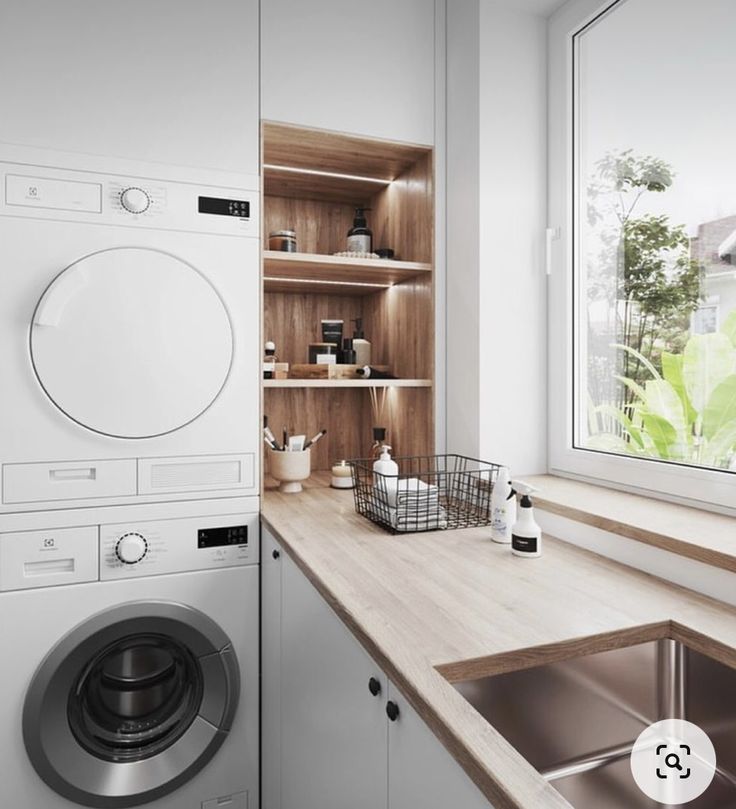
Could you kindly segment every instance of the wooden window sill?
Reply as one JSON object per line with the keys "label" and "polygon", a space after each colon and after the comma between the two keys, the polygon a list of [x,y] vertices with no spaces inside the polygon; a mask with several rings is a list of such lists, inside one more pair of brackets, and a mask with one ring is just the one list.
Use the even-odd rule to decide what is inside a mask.
{"label": "wooden window sill", "polygon": [[723,569],[736,572],[736,518],[614,490],[592,484],[551,475],[523,477],[541,490],[534,498],[537,509],[573,520]]}

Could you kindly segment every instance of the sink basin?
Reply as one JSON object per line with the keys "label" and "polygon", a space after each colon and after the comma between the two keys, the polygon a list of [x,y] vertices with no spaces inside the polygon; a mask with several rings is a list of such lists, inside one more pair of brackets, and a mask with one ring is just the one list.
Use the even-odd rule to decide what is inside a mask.
{"label": "sink basin", "polygon": [[716,749],[718,766],[715,778],[703,796],[687,804],[688,809],[734,809],[736,805],[736,671],[673,640],[664,639],[521,670],[452,684],[482,716],[498,730],[573,806],[582,809],[662,809],[662,805],[651,800],[639,790],[630,772],[629,755],[634,741],[645,727],[662,718],[683,718],[700,726],[710,737]]}

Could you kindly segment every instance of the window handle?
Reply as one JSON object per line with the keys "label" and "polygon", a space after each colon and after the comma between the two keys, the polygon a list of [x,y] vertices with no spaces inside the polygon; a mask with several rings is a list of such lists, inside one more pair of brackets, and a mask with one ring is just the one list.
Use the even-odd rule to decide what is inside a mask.
{"label": "window handle", "polygon": [[547,227],[546,232],[545,274],[548,276],[552,276],[552,242],[560,238],[561,232],[559,227]]}

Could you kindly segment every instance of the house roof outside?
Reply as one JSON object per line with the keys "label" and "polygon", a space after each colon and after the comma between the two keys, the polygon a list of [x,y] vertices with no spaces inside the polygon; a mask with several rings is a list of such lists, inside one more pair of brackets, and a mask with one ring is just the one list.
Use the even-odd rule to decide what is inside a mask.
{"label": "house roof outside", "polygon": [[732,257],[736,255],[736,215],[727,217],[700,224],[696,236],[690,240],[691,258],[698,260],[704,267],[706,275],[723,272],[732,269],[736,262]]}

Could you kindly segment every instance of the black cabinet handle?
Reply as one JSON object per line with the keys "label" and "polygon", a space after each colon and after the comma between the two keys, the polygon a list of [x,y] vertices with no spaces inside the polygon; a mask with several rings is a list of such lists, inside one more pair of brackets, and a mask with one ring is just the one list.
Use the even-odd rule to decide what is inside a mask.
{"label": "black cabinet handle", "polygon": [[379,680],[374,677],[370,677],[368,687],[370,692],[374,697],[379,695],[381,691],[381,684]]}
{"label": "black cabinet handle", "polygon": [[386,712],[388,717],[391,722],[396,721],[399,716],[400,711],[398,705],[392,701],[388,701],[386,705]]}
{"label": "black cabinet handle", "polygon": [[280,557],[280,551],[275,549],[272,552],[272,558],[275,559],[279,559]]}

